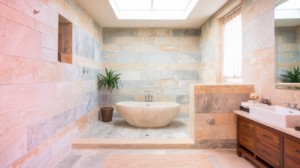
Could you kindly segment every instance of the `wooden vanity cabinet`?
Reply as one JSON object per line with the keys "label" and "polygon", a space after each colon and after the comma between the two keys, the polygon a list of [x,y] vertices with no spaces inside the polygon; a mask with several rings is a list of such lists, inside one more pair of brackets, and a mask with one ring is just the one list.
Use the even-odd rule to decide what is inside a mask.
{"label": "wooden vanity cabinet", "polygon": [[240,156],[244,155],[258,166],[262,168],[267,168],[271,167],[278,168],[300,168],[300,139],[294,137],[274,129],[266,126],[254,121],[238,115],[237,118],[237,155]]}

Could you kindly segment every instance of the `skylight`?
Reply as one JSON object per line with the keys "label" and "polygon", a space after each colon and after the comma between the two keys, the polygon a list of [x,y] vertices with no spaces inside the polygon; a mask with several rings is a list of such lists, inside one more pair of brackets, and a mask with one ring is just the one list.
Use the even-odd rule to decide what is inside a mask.
{"label": "skylight", "polygon": [[275,9],[275,19],[296,19],[300,18],[300,0],[286,0],[284,1],[277,1],[279,2],[276,8]]}
{"label": "skylight", "polygon": [[123,20],[185,20],[198,2],[198,0],[109,0],[110,3],[118,19]]}
{"label": "skylight", "polygon": [[281,3],[278,7],[275,8],[278,9],[300,9],[300,1],[298,0],[290,0],[286,2],[285,1],[282,5]]}

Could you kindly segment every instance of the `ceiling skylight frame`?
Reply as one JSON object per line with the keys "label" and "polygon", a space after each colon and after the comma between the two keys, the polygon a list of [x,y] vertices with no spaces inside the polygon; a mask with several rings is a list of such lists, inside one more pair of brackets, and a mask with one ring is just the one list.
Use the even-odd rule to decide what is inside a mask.
{"label": "ceiling skylight frame", "polygon": [[154,9],[154,2],[159,0],[151,0],[151,10],[147,10],[143,9],[144,10],[134,9],[127,9],[123,10],[122,8],[120,11],[120,7],[118,5],[117,0],[109,0],[110,3],[116,15],[119,20],[184,20],[187,18],[198,2],[200,0],[188,0],[186,4],[185,3],[185,8],[184,10],[166,9],[163,10],[159,9]]}

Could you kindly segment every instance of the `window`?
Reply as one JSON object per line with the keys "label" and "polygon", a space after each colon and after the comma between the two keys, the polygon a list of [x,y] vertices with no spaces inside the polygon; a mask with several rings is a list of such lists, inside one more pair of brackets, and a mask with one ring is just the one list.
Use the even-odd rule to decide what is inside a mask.
{"label": "window", "polygon": [[242,18],[241,7],[238,7],[233,11],[223,18],[222,22],[223,22],[223,55],[223,77],[225,82],[236,83],[241,83],[242,81]]}
{"label": "window", "polygon": [[166,20],[166,19],[170,20],[174,19],[179,20],[185,20],[196,5],[198,2],[198,0],[109,0],[110,3],[118,19],[128,19],[135,20],[133,19],[154,20]]}

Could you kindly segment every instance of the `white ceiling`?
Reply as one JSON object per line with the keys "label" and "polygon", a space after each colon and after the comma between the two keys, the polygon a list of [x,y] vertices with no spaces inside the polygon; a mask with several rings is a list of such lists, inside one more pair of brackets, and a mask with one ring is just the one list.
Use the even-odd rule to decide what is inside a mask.
{"label": "white ceiling", "polygon": [[108,0],[77,0],[93,17],[102,27],[179,27],[198,28],[216,12],[224,5],[230,0],[200,0],[186,20],[118,20]]}

